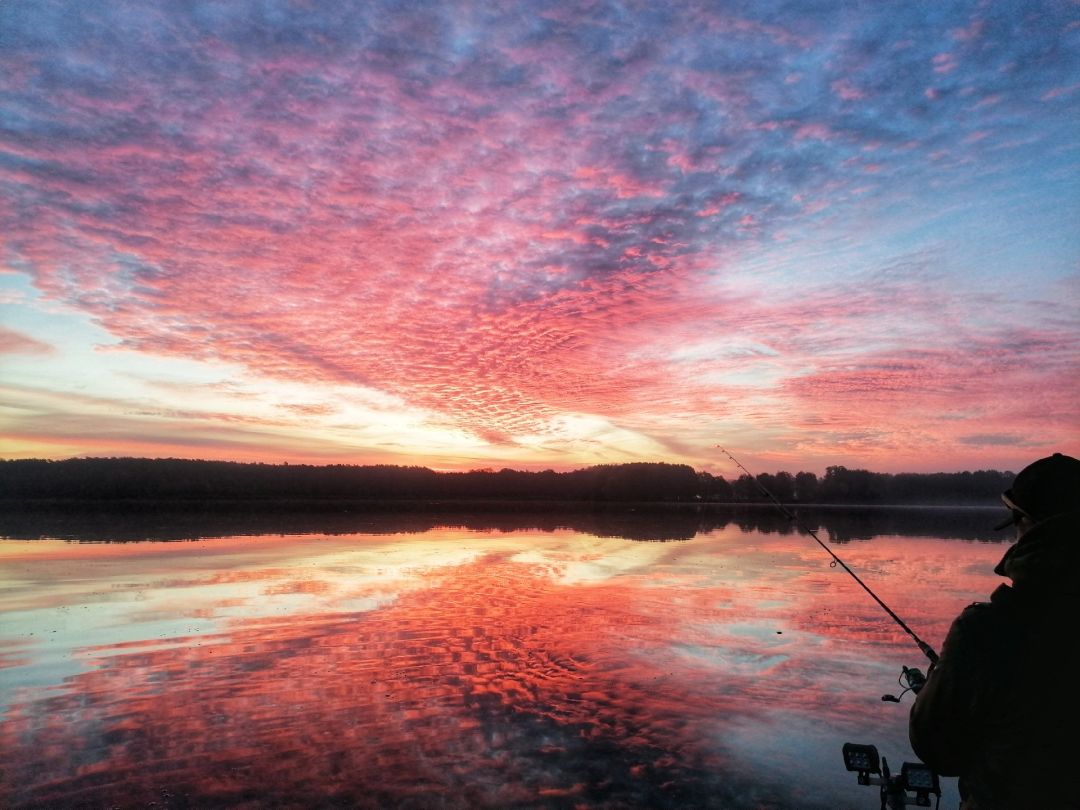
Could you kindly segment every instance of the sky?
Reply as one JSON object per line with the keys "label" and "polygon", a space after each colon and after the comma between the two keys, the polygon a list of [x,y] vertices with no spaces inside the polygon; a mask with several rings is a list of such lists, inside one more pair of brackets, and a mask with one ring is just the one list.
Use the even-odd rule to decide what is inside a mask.
{"label": "sky", "polygon": [[821,470],[835,464],[884,471],[1015,470],[1054,450],[1080,455],[1080,9],[1076,2],[404,2],[324,3],[278,0],[173,3],[7,0],[0,1],[0,457],[153,456],[301,463],[418,464],[438,469],[572,469],[599,463],[666,460],[734,477],[719,444],[756,470]]}

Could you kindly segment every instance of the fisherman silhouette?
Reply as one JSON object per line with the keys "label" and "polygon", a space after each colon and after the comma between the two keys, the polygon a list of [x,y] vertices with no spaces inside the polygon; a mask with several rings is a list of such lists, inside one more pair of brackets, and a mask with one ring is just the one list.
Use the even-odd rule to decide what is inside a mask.
{"label": "fisherman silhouette", "polygon": [[1029,808],[1064,810],[1080,807],[1080,784],[1073,769],[1080,760],[1080,645],[1080,460],[1059,453],[1026,466],[1001,498],[1011,514],[997,529],[1015,524],[1018,540],[1005,554],[993,571],[1012,580],[1012,585],[1000,585],[986,602],[971,604],[953,621],[940,655],[913,706],[909,726],[910,743],[918,756],[940,774],[960,776],[961,810]]}

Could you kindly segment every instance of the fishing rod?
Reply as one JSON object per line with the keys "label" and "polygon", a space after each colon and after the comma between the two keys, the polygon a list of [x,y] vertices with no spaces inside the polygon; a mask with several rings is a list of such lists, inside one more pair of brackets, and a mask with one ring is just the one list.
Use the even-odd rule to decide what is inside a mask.
{"label": "fishing rod", "polygon": [[[838,565],[853,578],[902,629],[908,634],[931,663],[936,663],[939,657],[935,650],[918,636],[849,566],[820,539],[815,531],[803,525],[795,514],[782,504],[750,471],[722,446],[716,445],[724,454],[755,483],[758,488],[799,530],[813,538],[833,559],[832,565]],[[905,669],[905,676],[909,672],[915,673],[919,671]],[[918,691],[917,687],[912,691]]]}

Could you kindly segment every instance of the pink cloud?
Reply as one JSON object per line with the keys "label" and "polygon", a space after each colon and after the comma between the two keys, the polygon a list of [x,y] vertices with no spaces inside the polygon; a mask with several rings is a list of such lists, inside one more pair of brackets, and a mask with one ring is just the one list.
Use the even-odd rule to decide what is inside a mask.
{"label": "pink cloud", "polygon": [[[790,379],[784,385],[795,400],[793,427],[806,432],[801,445],[810,451],[818,434],[821,444],[812,451],[851,452],[873,460],[881,467],[911,468],[931,445],[940,457],[963,453],[993,460],[1016,455],[1031,457],[1069,446],[1073,432],[1068,422],[1079,387],[1069,381],[1068,367],[1076,361],[1076,349],[1061,341],[1061,335],[1031,330],[967,347],[947,350],[901,350],[825,365],[811,374]],[[1029,435],[1022,448],[1004,447],[998,442],[971,442],[971,435],[1011,435],[1019,425],[1040,424],[1040,432]],[[1062,385],[1042,390],[1036,398],[1001,396],[1006,391],[1030,390],[1051,365],[1059,368]],[[1044,366],[1033,370],[1028,359],[1039,345]],[[889,425],[887,431],[869,427]]]}
{"label": "pink cloud", "polygon": [[0,355],[7,354],[49,355],[56,353],[56,348],[52,345],[6,327],[0,326]]}
{"label": "pink cloud", "polygon": [[826,125],[820,123],[813,122],[800,125],[796,128],[794,136],[796,140],[802,140],[813,139],[825,141],[831,140],[835,137],[835,133]]}
{"label": "pink cloud", "polygon": [[997,105],[1002,101],[1003,97],[1001,94],[992,94],[984,97],[973,105],[973,109],[977,110],[991,108]]}
{"label": "pink cloud", "polygon": [[986,25],[984,21],[979,19],[974,19],[967,27],[951,29],[950,34],[955,41],[963,43],[971,43],[981,38],[985,30]]}
{"label": "pink cloud", "polygon": [[942,74],[947,74],[952,72],[957,68],[958,64],[955,55],[951,53],[940,53],[935,55],[932,59],[933,68],[935,73]]}
{"label": "pink cloud", "polygon": [[1080,83],[1075,83],[1070,85],[1055,87],[1043,93],[1039,98],[1043,101],[1049,101],[1072,93],[1080,89]]}
{"label": "pink cloud", "polygon": [[856,101],[865,99],[867,96],[866,92],[856,86],[849,79],[841,79],[832,82],[830,86],[834,94],[841,99],[845,101]]}
{"label": "pink cloud", "polygon": [[617,173],[610,172],[592,167],[579,167],[573,174],[584,188],[594,188],[613,191],[617,199],[629,199],[637,197],[647,197],[660,198],[666,196],[666,183],[648,183],[636,180]]}

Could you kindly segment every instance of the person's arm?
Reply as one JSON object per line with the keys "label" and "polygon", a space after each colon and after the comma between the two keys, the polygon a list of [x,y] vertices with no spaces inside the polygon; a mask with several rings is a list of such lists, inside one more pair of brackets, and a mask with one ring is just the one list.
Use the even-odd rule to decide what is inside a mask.
{"label": "person's arm", "polygon": [[943,645],[939,661],[930,669],[927,682],[916,698],[909,718],[909,739],[916,755],[939,774],[949,776],[965,773],[977,751],[981,734],[980,705],[984,703],[986,681],[984,641],[992,608],[986,604],[976,604],[965,609],[953,623]]}

